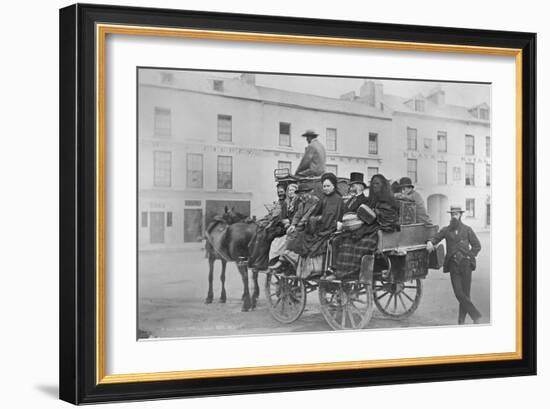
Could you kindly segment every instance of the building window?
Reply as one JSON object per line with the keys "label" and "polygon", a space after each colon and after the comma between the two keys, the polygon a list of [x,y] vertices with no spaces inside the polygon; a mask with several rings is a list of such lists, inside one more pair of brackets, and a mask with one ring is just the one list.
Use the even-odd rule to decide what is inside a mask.
{"label": "building window", "polygon": [[465,154],[468,155],[474,155],[475,153],[475,140],[473,135],[465,135]]}
{"label": "building window", "polygon": [[447,133],[442,131],[438,131],[437,136],[438,148],[438,152],[445,153],[447,152]]}
{"label": "building window", "polygon": [[148,226],[148,213],[146,212],[142,212],[141,215],[141,227],[143,228],[147,228]]}
{"label": "building window", "polygon": [[326,168],[326,172],[329,172],[335,174],[333,175],[338,175],[338,166],[336,165],[328,165],[327,163]]}
{"label": "building window", "polygon": [[424,112],[425,108],[425,101],[416,99],[418,100],[416,100],[414,101],[414,105],[415,111],[422,112]]}
{"label": "building window", "polygon": [[423,143],[424,141],[424,145],[423,147],[424,151],[429,152],[433,151],[432,150],[432,139],[430,138],[424,138]]}
{"label": "building window", "polygon": [[369,138],[368,153],[371,154],[378,154],[378,134],[376,133],[369,133]]}
{"label": "building window", "polygon": [[218,141],[227,142],[232,142],[232,117],[228,115],[218,115]]}
{"label": "building window", "polygon": [[279,145],[281,146],[285,146],[290,147],[291,145],[291,124],[289,123],[280,122],[279,125]]}
{"label": "building window", "polygon": [[479,114],[480,119],[485,120],[489,120],[489,110],[485,108],[481,108],[480,107]]}
{"label": "building window", "polygon": [[203,188],[203,154],[187,154],[187,175],[186,186],[189,188]]}
{"label": "building window", "polygon": [[446,185],[447,183],[447,162],[445,161],[438,161],[438,184],[442,185]]}
{"label": "building window", "polygon": [[407,162],[407,175],[411,180],[414,183],[418,182],[417,181],[417,160],[415,159],[408,159]]}
{"label": "building window", "polygon": [[407,128],[407,149],[411,151],[416,151],[417,149],[417,129],[413,128]]}
{"label": "building window", "polygon": [[490,164],[486,164],[486,186],[491,186],[491,166]]}
{"label": "building window", "polygon": [[218,156],[217,177],[217,185],[218,189],[232,189],[232,171],[233,173],[232,164],[232,156]]}
{"label": "building window", "polygon": [[154,116],[154,137],[165,137],[171,135],[171,109],[155,107]]}
{"label": "building window", "polygon": [[213,80],[213,89],[216,91],[223,92],[224,88],[223,80]]}
{"label": "building window", "polygon": [[475,216],[475,199],[471,198],[472,199],[466,199],[466,211],[465,213],[466,217],[474,218]]}
{"label": "building window", "polygon": [[172,212],[167,212],[166,223],[167,227],[172,227],[173,222],[172,221]]}
{"label": "building window", "polygon": [[462,179],[461,172],[461,167],[453,167],[453,180],[455,181],[459,181]]}
{"label": "building window", "polygon": [[281,170],[285,169],[288,170],[288,174],[291,175],[292,173],[292,162],[288,161],[278,161],[278,169]]}
{"label": "building window", "polygon": [[490,136],[487,136],[486,139],[486,156],[489,157],[491,156],[491,140]]}
{"label": "building window", "polygon": [[326,131],[326,149],[329,151],[337,151],[337,130],[334,128],[327,128]]}
{"label": "building window", "polygon": [[379,172],[379,168],[377,167],[368,167],[367,170],[367,180],[370,181],[374,175],[378,174]]}
{"label": "building window", "polygon": [[171,152],[159,151],[154,151],[154,186],[159,187],[171,187]]}
{"label": "building window", "polygon": [[475,184],[475,167],[474,163],[466,163],[465,174],[465,185],[468,186],[474,186]]}

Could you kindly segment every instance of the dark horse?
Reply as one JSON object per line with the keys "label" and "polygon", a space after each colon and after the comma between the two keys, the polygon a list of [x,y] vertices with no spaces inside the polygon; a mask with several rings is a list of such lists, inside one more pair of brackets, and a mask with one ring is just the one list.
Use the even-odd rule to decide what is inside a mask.
{"label": "dark horse", "polygon": [[[248,271],[249,246],[256,235],[257,225],[253,223],[238,222],[233,224],[229,224],[222,219],[216,219],[208,227],[206,232],[207,244],[222,260],[222,286],[224,285],[225,273],[225,262],[235,262],[242,278],[244,290],[242,297],[243,302],[242,311],[247,311],[256,307],[257,299],[259,295],[258,276],[258,270],[253,270],[254,291],[251,299],[249,290]],[[211,265],[209,276],[209,288],[206,301],[207,303],[211,300],[212,290],[212,272],[213,258]],[[225,301],[225,288],[222,287],[221,301]]]}
{"label": "dark horse", "polygon": [[[205,244],[206,257],[208,258],[209,268],[209,273],[208,277],[209,285],[208,293],[204,303],[208,304],[212,303],[213,299],[213,287],[212,289],[214,265],[216,260],[220,260],[222,268],[220,278],[222,288],[219,303],[226,303],[225,278],[227,260],[218,253],[213,247],[211,243],[207,240]],[[235,212],[233,208],[230,209],[225,205],[224,212],[221,216],[217,216],[215,220],[224,222],[229,225],[233,224],[242,221],[247,217],[237,212]]]}

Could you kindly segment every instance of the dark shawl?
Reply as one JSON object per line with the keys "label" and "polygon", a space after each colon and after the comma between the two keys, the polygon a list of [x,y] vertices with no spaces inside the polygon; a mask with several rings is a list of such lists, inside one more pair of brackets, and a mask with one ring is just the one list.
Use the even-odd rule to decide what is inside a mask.
{"label": "dark shawl", "polygon": [[332,194],[324,196],[313,213],[313,217],[310,218],[309,225],[303,238],[304,244],[302,251],[297,253],[303,256],[317,256],[323,254],[326,250],[327,241],[331,234],[335,232],[337,228],[337,222],[342,220],[344,204],[341,195],[334,191]]}

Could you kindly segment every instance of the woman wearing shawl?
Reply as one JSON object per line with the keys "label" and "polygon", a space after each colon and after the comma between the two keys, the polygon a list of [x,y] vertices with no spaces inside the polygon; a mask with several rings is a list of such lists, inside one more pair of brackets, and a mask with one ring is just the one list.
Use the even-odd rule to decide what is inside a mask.
{"label": "woman wearing shawl", "polygon": [[301,231],[288,247],[282,258],[296,267],[296,275],[303,278],[307,277],[313,273],[322,273],[324,256],[326,252],[327,242],[330,237],[337,229],[338,222],[342,220],[344,203],[342,198],[337,189],[337,179],[335,175],[331,173],[325,173],[321,178],[323,189],[323,197],[317,204],[308,220],[305,230]]}
{"label": "woman wearing shawl", "polygon": [[367,254],[374,254],[377,248],[378,242],[378,230],[391,231],[398,229],[398,215],[399,207],[397,202],[393,196],[389,183],[385,177],[379,173],[371,177],[369,193],[366,204],[372,209],[376,217],[372,223],[366,224],[354,231],[344,233],[333,243],[335,258],[333,261],[333,266],[336,276],[339,276],[359,271],[362,257]]}

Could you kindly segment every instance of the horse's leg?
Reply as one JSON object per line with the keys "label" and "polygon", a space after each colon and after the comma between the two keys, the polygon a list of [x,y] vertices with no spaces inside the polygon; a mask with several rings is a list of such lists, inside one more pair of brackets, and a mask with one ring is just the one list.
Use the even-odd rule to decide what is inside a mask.
{"label": "horse's leg", "polygon": [[243,297],[243,302],[242,311],[245,312],[249,311],[251,307],[251,303],[249,291],[248,274],[248,270],[246,265],[240,264],[239,263],[238,268],[238,269],[241,275],[243,283],[244,290]]}
{"label": "horse's leg", "polygon": [[220,303],[225,303],[226,301],[225,279],[226,267],[227,262],[223,259],[221,259],[222,268],[221,273],[220,279],[221,281],[222,291],[221,289]]}
{"label": "horse's leg", "polygon": [[212,303],[213,297],[213,285],[212,287],[213,281],[213,276],[214,262],[215,260],[213,256],[209,254],[208,259],[209,265],[209,269],[208,280],[209,286],[207,296],[204,303],[208,304]]}
{"label": "horse's leg", "polygon": [[252,298],[252,306],[251,304],[252,309],[255,309],[257,304],[257,299],[259,296],[260,292],[258,282],[258,271],[259,270],[255,269],[251,272],[253,272],[253,276],[254,290]]}

